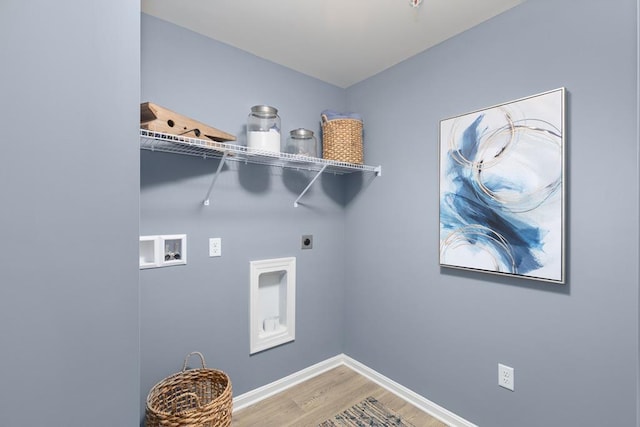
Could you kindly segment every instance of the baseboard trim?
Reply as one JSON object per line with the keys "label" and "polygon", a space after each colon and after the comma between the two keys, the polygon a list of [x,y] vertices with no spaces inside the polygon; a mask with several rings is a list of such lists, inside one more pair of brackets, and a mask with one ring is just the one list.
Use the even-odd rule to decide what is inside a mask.
{"label": "baseboard trim", "polygon": [[339,354],[288,376],[233,398],[233,412],[238,411],[298,384],[339,366],[344,365],[364,376],[375,383],[405,400],[448,425],[452,427],[477,427],[476,425],[451,412],[407,388],[388,378],[367,366],[344,354]]}
{"label": "baseboard trim", "polygon": [[341,354],[325,360],[288,376],[233,398],[233,412],[241,410],[273,395],[281,392],[289,388],[314,377],[343,364],[343,355]]}
{"label": "baseboard trim", "polygon": [[395,394],[418,408],[436,418],[451,427],[477,427],[476,425],[429,400],[406,387],[394,381],[348,356],[343,354],[343,364],[367,378],[390,392]]}

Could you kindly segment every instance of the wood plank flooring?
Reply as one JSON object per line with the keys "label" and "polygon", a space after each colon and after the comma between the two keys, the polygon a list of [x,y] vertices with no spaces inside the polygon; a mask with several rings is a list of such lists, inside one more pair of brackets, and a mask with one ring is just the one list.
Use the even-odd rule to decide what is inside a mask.
{"label": "wood plank flooring", "polygon": [[239,411],[233,414],[232,427],[315,427],[320,423],[370,396],[375,398],[388,408],[397,413],[417,427],[446,427],[446,425],[347,367],[340,366]]}

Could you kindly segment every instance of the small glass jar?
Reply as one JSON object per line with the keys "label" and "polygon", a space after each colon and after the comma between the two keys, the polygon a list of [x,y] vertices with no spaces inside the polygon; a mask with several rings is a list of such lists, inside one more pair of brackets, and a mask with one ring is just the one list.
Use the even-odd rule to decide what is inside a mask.
{"label": "small glass jar", "polygon": [[256,150],[261,150],[280,153],[281,137],[280,133],[281,123],[277,108],[264,105],[256,105],[251,108],[251,112],[248,117],[247,122],[247,147]]}
{"label": "small glass jar", "polygon": [[301,128],[290,131],[289,137],[287,139],[287,143],[283,151],[287,153],[312,157],[317,157],[318,152],[317,147],[317,141],[314,135],[313,131]]}

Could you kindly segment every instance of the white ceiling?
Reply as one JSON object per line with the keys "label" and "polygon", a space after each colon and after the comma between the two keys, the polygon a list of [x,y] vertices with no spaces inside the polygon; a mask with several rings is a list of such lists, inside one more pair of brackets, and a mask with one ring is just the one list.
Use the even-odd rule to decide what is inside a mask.
{"label": "white ceiling", "polygon": [[253,54],[343,88],[363,80],[515,6],[525,0],[424,0],[419,7],[413,8],[410,0],[141,0],[142,11]]}

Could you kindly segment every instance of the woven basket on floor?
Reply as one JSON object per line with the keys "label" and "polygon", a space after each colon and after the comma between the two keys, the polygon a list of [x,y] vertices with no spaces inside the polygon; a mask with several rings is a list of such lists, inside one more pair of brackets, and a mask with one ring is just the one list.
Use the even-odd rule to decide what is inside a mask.
{"label": "woven basket on floor", "polygon": [[[185,426],[202,427],[227,427],[231,426],[232,406],[232,388],[230,378],[222,371],[206,368],[204,357],[200,352],[192,352],[185,359],[182,371],[166,378],[154,386],[148,394],[146,404],[146,427],[181,427]],[[187,370],[187,362],[190,356],[196,354],[201,358],[202,368]]]}
{"label": "woven basket on floor", "polygon": [[322,114],[322,134],[323,158],[333,160],[357,164],[363,164],[363,143],[362,139],[363,133],[363,124],[361,120],[353,119],[334,119],[328,120],[326,115]]}

